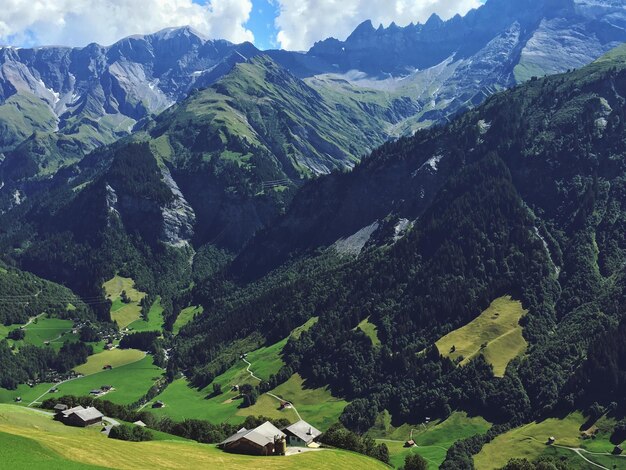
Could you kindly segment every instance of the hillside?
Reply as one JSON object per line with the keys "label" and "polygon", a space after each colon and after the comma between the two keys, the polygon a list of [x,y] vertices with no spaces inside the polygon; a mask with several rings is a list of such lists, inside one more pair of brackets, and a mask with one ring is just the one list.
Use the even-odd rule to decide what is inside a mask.
{"label": "hillside", "polygon": [[72,428],[53,421],[50,417],[31,410],[24,410],[14,406],[0,405],[0,458],[14,468],[48,469],[53,468],[104,468],[125,469],[166,468],[179,469],[203,467],[221,469],[237,467],[249,469],[289,469],[303,466],[314,469],[387,468],[384,464],[357,454],[334,450],[326,450],[318,452],[308,452],[287,457],[250,457],[225,453],[211,445],[191,443],[173,439],[139,443],[125,442],[106,438],[96,429]]}
{"label": "hillside", "polygon": [[[415,136],[383,145],[348,174],[334,174],[303,186],[286,214],[252,240],[229,268],[235,285],[214,280],[196,289],[197,298],[203,302],[205,314],[180,332],[174,365],[202,377],[221,350],[202,351],[200,344],[228,344],[260,330],[270,342],[285,335],[285,328],[316,315],[320,320],[299,339],[290,340],[284,350],[286,369],[299,372],[312,386],[329,385],[332,392],[351,401],[340,419],[351,428],[363,431],[374,425],[377,411],[388,410],[397,422],[420,422],[426,416],[445,416],[451,409],[462,408],[499,423],[517,423],[565,409],[587,408],[596,398],[601,406],[623,414],[626,404],[613,393],[611,399],[594,386],[591,397],[568,383],[587,358],[587,351],[612,331],[624,317],[613,299],[622,297],[625,285],[621,267],[626,247],[620,234],[626,217],[621,189],[626,149],[623,126],[626,73],[626,49],[621,47],[584,69],[531,82],[499,95],[445,127],[421,132]],[[527,315],[520,321],[528,348],[521,359],[511,361],[503,378],[494,377],[494,370],[481,354],[459,368],[431,347],[440,338],[479,317],[494,299],[506,294],[520,300]],[[380,345],[375,345],[358,326],[365,319],[376,327]],[[611,386],[614,391],[623,385],[621,379]],[[279,382],[287,378],[281,372],[274,379]]]}
{"label": "hillside", "polygon": [[[4,215],[0,236],[8,257],[25,269],[67,285],[89,298],[101,294],[100,285],[120,270],[135,278],[143,292],[162,295],[167,318],[174,293],[186,288],[194,276],[206,277],[231,255],[238,252],[251,236],[283,211],[302,181],[319,174],[354,166],[361,156],[389,137],[388,128],[411,112],[411,102],[370,90],[325,96],[263,55],[234,65],[231,70],[211,87],[192,93],[190,97],[150,121],[132,136],[96,150],[76,164],[62,169],[54,177],[32,184],[24,194],[17,190],[5,200],[15,208]],[[189,269],[190,257],[214,265],[210,271]],[[155,276],[159,270],[167,274]]]}

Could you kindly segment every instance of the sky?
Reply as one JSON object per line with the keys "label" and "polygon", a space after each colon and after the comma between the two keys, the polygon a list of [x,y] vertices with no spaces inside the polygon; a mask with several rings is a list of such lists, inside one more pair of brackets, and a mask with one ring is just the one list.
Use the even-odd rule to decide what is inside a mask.
{"label": "sky", "polygon": [[168,27],[189,25],[212,39],[225,39],[235,42],[252,41],[259,49],[282,48],[292,50],[307,50],[317,41],[330,37],[344,39],[362,22],[370,18],[376,26],[381,23],[386,26],[394,21],[401,26],[414,22],[425,22],[433,12],[445,19],[479,6],[482,0],[0,0],[0,44],[21,47],[51,45],[84,46],[93,42],[108,45],[130,34],[146,34]]}

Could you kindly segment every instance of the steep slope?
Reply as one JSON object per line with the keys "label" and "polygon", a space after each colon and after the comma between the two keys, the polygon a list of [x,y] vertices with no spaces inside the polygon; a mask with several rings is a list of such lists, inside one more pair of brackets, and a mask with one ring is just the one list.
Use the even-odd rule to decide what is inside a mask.
{"label": "steep slope", "polygon": [[488,0],[485,5],[471,11],[464,17],[457,16],[445,22],[434,14],[425,24],[411,24],[405,27],[394,25],[375,28],[370,21],[363,22],[344,42],[331,38],[317,43],[304,55],[271,50],[271,55],[302,77],[323,74],[336,74],[355,83],[390,90],[418,99],[421,110],[398,130],[406,132],[448,119],[458,112],[481,103],[493,93],[536,76],[557,73],[586,65],[626,40],[626,11],[622,3],[603,0],[590,2],[581,0]]}
{"label": "steep slope", "polygon": [[[285,368],[268,381],[272,387],[297,371],[313,386],[329,384],[333,392],[352,401],[341,418],[346,425],[362,431],[372,426],[379,411],[389,410],[397,422],[419,423],[427,416],[446,416],[452,408],[461,408],[500,423],[521,423],[561,410],[589,404],[591,399],[568,383],[584,363],[588,349],[625,318],[620,303],[626,292],[624,227],[626,223],[624,184],[626,145],[624,126],[626,86],[626,48],[621,47],[581,70],[528,83],[492,97],[484,105],[444,127],[432,129],[381,147],[348,174],[334,174],[304,185],[284,217],[255,237],[231,267],[229,283],[214,279],[195,290],[206,312],[181,332],[172,367],[187,370],[202,383],[211,378],[224,346],[261,331],[270,343],[314,315],[320,320],[297,340],[289,341],[284,351]],[[476,318],[496,299],[507,294],[521,301],[527,313],[521,321],[528,351],[508,364],[503,378],[496,378],[482,354],[459,364],[440,356],[433,343]],[[381,345],[375,346],[357,326],[365,319],[375,325]],[[616,378],[611,390],[621,390],[623,365],[609,366]],[[593,378],[591,362],[577,383],[588,383]],[[595,360],[608,352],[598,346],[591,350]],[[620,397],[612,397],[620,408],[626,405]],[[595,394],[608,406],[606,395]]]}
{"label": "steep slope", "polygon": [[[256,55],[258,51],[250,44],[234,45],[226,41],[209,41],[190,27],[164,30],[150,35],[128,37],[108,47],[92,44],[83,48],[45,47],[34,49],[0,48],[0,152],[9,152],[35,132],[53,134],[59,138],[72,142],[74,154],[65,154],[66,158],[82,155],[100,145],[109,143],[130,133],[136,123],[152,114],[160,112],[185,97],[191,90],[205,87],[217,80],[237,62]],[[54,151],[59,146],[52,144],[45,160],[48,167],[62,164]],[[28,175],[37,174],[36,167]]]}
{"label": "steep slope", "polygon": [[[154,119],[147,119],[143,127],[131,136],[92,152],[77,164],[63,168],[51,178],[6,188],[4,223],[0,234],[7,258],[40,275],[69,285],[85,295],[97,295],[101,284],[122,269],[138,281],[143,290],[169,299],[190,284],[195,249],[203,252],[197,261],[223,259],[224,252],[237,253],[255,232],[280,215],[302,181],[318,174],[353,167],[361,156],[390,136],[386,130],[412,111],[410,100],[401,100],[373,90],[356,90],[344,83],[347,92],[325,96],[263,55],[234,65],[230,72],[210,87],[195,92]],[[22,161],[38,158],[31,138],[12,153],[23,153]]]}

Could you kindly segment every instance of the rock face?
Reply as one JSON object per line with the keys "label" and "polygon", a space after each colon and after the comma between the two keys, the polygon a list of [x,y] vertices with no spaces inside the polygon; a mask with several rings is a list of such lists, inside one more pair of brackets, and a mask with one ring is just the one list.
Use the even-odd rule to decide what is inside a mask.
{"label": "rock face", "polygon": [[463,17],[457,16],[445,22],[434,14],[425,24],[398,27],[394,23],[387,28],[376,27],[369,21],[364,22],[344,42],[332,38],[317,43],[305,54],[287,54],[278,50],[270,53],[300,76],[335,73],[352,82],[419,96],[422,107],[406,130],[411,130],[436,122],[441,122],[468,107],[477,105],[494,92],[538,76],[560,72],[586,65],[626,40],[626,4],[618,0],[488,0],[486,4]]}
{"label": "rock face", "polygon": [[182,247],[187,246],[193,236],[196,217],[192,208],[186,200],[167,167],[163,167],[162,172],[163,176],[163,180],[172,193],[173,198],[167,205],[162,208],[163,226],[162,234],[161,238],[163,242],[176,247]]}
{"label": "rock face", "polygon": [[158,113],[188,95],[191,89],[207,87],[229,70],[234,62],[256,55],[259,51],[250,43],[235,45],[223,40],[209,40],[189,27],[165,30],[151,35],[128,37],[108,47],[92,44],[83,48],[45,47],[33,49],[0,48],[0,117],[8,119],[23,108],[37,119],[12,126],[0,125],[0,152],[11,148],[35,131],[57,132],[86,142],[90,148],[106,143],[131,132],[135,123],[151,114]]}

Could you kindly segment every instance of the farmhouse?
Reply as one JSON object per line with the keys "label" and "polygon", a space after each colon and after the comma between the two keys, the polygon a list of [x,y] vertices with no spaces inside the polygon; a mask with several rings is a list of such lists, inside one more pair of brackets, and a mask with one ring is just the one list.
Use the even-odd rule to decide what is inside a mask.
{"label": "farmhouse", "polygon": [[217,446],[227,452],[250,455],[268,456],[271,455],[284,455],[286,449],[285,434],[269,422],[266,422],[251,431],[243,428]]}
{"label": "farmhouse", "polygon": [[287,437],[287,443],[292,446],[297,446],[299,447],[308,446],[314,443],[314,440],[322,434],[320,431],[312,426],[304,420],[301,420],[283,429],[283,431]]}
{"label": "farmhouse", "polygon": [[64,424],[71,426],[84,427],[101,422],[103,417],[102,413],[93,407],[85,408],[81,406],[77,406],[57,413],[56,418]]}

